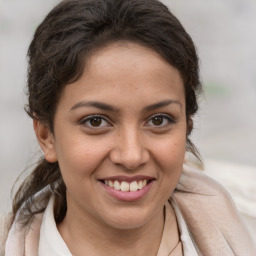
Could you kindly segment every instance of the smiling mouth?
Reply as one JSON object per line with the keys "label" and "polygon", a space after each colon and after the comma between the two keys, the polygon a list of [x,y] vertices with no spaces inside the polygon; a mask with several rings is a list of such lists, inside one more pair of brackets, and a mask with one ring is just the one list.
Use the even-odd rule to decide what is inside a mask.
{"label": "smiling mouth", "polygon": [[143,180],[138,180],[130,182],[117,180],[101,180],[101,182],[105,184],[107,186],[117,191],[128,192],[135,192],[142,189],[147,186],[151,181],[152,183],[152,179],[141,179]]}

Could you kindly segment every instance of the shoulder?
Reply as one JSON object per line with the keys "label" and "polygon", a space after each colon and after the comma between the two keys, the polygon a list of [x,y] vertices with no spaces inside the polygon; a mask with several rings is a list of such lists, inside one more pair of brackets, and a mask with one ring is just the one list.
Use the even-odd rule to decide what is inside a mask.
{"label": "shoulder", "polygon": [[196,202],[202,206],[202,210],[209,210],[222,209],[222,212],[218,210],[215,214],[222,214],[222,218],[226,217],[224,216],[225,212],[230,213],[238,213],[237,208],[231,196],[224,186],[217,181],[206,174],[207,172],[189,165],[184,163],[183,171],[175,192],[175,197],[181,198],[181,201],[188,199],[193,201],[191,202]]}
{"label": "shoulder", "polygon": [[203,171],[188,165],[184,164],[183,168],[183,172],[180,179],[173,196],[177,203],[186,221],[189,225],[193,225],[197,229],[201,227],[204,228],[214,226],[214,228],[222,228],[229,224],[231,219],[237,221],[239,217],[236,207],[229,193],[225,190],[223,186],[213,179],[207,176]]}
{"label": "shoulder", "polygon": [[177,190],[203,196],[214,196],[229,197],[229,195],[222,185],[216,181],[205,174],[205,172],[201,170],[187,164],[183,164],[183,171],[177,187]]}
{"label": "shoulder", "polygon": [[201,250],[203,255],[246,255],[255,255],[255,249],[251,238],[243,222],[231,197],[224,187],[214,180],[206,175],[202,171],[187,165],[184,165],[184,169],[176,190],[173,196],[177,203],[191,233],[195,242]]}
{"label": "shoulder", "polygon": [[12,215],[10,214],[0,214],[0,256],[4,255],[4,251],[5,245],[9,230],[10,230],[11,222]]}
{"label": "shoulder", "polygon": [[201,210],[210,211],[218,213],[220,212],[216,210],[224,206],[222,214],[226,211],[231,212],[236,212],[236,208],[230,195],[224,187],[219,183],[215,180],[206,175],[203,171],[191,166],[184,164],[183,171],[175,192],[175,196],[180,203],[181,204],[186,201],[186,205],[189,205],[195,207],[199,206],[202,207]]}

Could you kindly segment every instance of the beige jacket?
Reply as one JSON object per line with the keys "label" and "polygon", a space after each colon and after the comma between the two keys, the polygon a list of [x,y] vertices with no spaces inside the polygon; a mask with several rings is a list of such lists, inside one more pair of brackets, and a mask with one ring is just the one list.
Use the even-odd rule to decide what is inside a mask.
{"label": "beige jacket", "polygon": [[[184,165],[184,170],[176,190],[173,195],[178,205],[187,225],[193,241],[199,252],[199,255],[208,256],[256,256],[256,248],[236,209],[230,197],[224,189],[216,182],[199,171],[187,165]],[[42,216],[37,216],[34,221],[27,235],[24,231],[13,227],[9,233],[5,256],[37,256],[39,235]],[[8,223],[8,219],[0,220],[0,256],[4,256],[4,246],[8,233],[9,228]],[[168,256],[169,252],[165,251],[162,256]]]}
{"label": "beige jacket", "polygon": [[4,251],[5,243],[7,238],[8,232],[10,228],[11,215],[10,214],[6,215],[1,215],[0,213],[0,256],[4,256]]}

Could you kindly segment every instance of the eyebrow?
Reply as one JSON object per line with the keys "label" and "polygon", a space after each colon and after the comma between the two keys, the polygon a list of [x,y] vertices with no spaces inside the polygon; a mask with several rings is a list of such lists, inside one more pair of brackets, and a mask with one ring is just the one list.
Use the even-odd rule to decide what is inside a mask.
{"label": "eyebrow", "polygon": [[160,108],[167,106],[171,104],[178,104],[182,109],[182,105],[180,101],[176,100],[166,100],[159,102],[148,106],[143,109],[143,112],[147,112]]}
{"label": "eyebrow", "polygon": [[103,110],[111,111],[114,112],[118,112],[119,110],[119,109],[115,107],[105,103],[94,101],[84,102],[86,101],[83,101],[79,102],[73,106],[70,110],[72,111],[78,108],[85,107],[92,107],[97,108]]}
{"label": "eyebrow", "polygon": [[[71,111],[73,111],[79,108],[84,107],[92,107],[97,108],[103,110],[114,112],[120,112],[120,109],[108,104],[100,102],[95,101],[91,101],[85,102],[86,101],[81,101],[74,105],[70,110]],[[167,106],[171,104],[178,104],[182,109],[182,103],[181,105],[180,101],[174,100],[165,100],[148,106],[142,109],[143,112],[148,112],[159,108]]]}

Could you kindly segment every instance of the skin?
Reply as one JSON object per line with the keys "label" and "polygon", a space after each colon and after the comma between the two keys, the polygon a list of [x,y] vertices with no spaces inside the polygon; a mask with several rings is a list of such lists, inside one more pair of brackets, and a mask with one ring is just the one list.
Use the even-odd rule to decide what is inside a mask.
{"label": "skin", "polygon": [[[67,213],[65,219],[58,227],[59,231],[73,255],[156,255],[161,241],[164,223],[163,206],[173,192],[181,174],[185,151],[187,126],[186,122],[184,85],[179,72],[154,51],[141,45],[129,42],[118,42],[96,51],[87,62],[86,68],[82,77],[76,82],[65,87],[60,98],[54,120],[54,134],[49,131],[48,127],[34,120],[34,126],[38,140],[45,154],[45,158],[50,162],[58,161],[67,190]],[[131,177],[138,175],[146,175],[154,178],[148,192],[141,199],[130,202],[119,200],[109,194],[100,180],[117,175]],[[174,247],[179,240],[178,230],[175,215],[173,211],[173,236],[170,240]],[[90,116],[95,114],[100,115],[103,119],[98,119],[97,126],[93,128]],[[101,105],[91,106],[87,102],[96,102],[106,104],[114,109],[104,109]],[[157,103],[163,103],[162,106],[156,106]]]}

